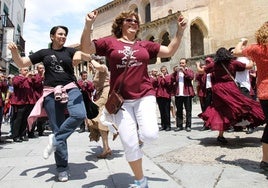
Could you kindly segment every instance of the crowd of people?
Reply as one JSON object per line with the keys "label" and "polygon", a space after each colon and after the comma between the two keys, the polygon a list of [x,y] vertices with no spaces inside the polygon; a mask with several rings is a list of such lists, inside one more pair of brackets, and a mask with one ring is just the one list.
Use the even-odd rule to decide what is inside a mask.
{"label": "crowd of people", "polygon": [[[160,70],[153,69],[148,71],[148,65],[151,58],[173,56],[180,44],[183,33],[187,25],[187,20],[181,15],[177,18],[178,27],[174,37],[167,47],[154,42],[140,40],[138,36],[140,20],[136,12],[121,12],[116,18],[112,26],[112,36],[92,40],[90,36],[92,26],[99,13],[93,12],[87,14],[81,38],[81,51],[64,46],[68,33],[68,28],[64,26],[55,26],[50,31],[51,43],[49,49],[42,49],[26,57],[21,57],[15,43],[10,43],[8,47],[11,51],[13,60],[20,69],[19,75],[0,75],[0,118],[6,121],[9,117],[11,128],[11,137],[14,142],[22,142],[36,137],[36,132],[43,137],[46,123],[52,132],[49,136],[48,144],[43,152],[43,156],[46,160],[54,152],[56,166],[58,173],[58,180],[62,182],[68,181],[68,157],[67,138],[80,126],[80,134],[88,128],[90,141],[98,141],[101,137],[104,151],[96,157],[103,159],[112,154],[108,141],[109,126],[104,125],[108,120],[115,130],[113,140],[119,135],[125,152],[125,156],[134,174],[134,184],[129,187],[148,188],[147,178],[143,175],[142,160],[142,145],[158,138],[158,131],[171,131],[171,119],[175,118],[175,126],[174,131],[185,131],[190,132],[192,127],[192,105],[193,97],[198,96],[200,103],[200,112],[199,117],[205,122],[200,131],[209,130],[217,130],[219,134],[216,140],[221,144],[228,144],[227,140],[223,135],[225,131],[238,130],[237,127],[247,128],[247,134],[251,134],[257,126],[267,124],[267,88],[264,63],[267,59],[266,39],[268,24],[264,24],[256,36],[258,45],[247,45],[247,40],[243,39],[235,48],[220,48],[216,51],[214,56],[196,62],[196,72],[190,67],[187,58],[181,58],[173,68],[170,74],[167,66],[161,66]],[[121,109],[115,114],[109,114],[105,109],[105,105],[112,90],[117,90],[123,79],[121,94],[125,100]],[[86,92],[89,98],[99,106],[99,115],[92,119],[88,119],[81,91]],[[268,148],[267,125],[262,138],[263,148],[263,158],[261,162],[261,168],[268,170]],[[74,75],[74,67],[84,61],[89,61],[90,70],[80,72],[80,79]],[[161,126],[157,122],[157,106],[160,114]],[[88,71],[92,71],[93,78],[90,82],[88,78]],[[34,70],[29,70],[34,66]]]}

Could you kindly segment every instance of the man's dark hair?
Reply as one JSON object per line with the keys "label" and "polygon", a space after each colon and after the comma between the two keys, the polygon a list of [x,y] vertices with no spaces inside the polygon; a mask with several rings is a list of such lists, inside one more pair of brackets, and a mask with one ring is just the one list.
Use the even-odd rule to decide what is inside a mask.
{"label": "man's dark hair", "polygon": [[80,71],[80,76],[84,75],[82,74],[87,74],[87,71],[82,71],[81,73]]}

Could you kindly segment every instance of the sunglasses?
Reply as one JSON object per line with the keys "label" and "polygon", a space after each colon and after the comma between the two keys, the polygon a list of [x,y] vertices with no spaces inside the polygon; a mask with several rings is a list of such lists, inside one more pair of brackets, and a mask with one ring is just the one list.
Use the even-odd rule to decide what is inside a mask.
{"label": "sunglasses", "polygon": [[125,19],[125,21],[129,23],[133,23],[134,21],[135,24],[139,24],[138,20],[127,18],[129,19]]}

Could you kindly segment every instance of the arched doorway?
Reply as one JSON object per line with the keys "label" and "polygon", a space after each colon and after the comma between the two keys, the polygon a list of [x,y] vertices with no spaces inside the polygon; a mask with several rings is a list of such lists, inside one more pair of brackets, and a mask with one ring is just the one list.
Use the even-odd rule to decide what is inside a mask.
{"label": "arched doorway", "polygon": [[197,24],[193,24],[193,26],[192,24],[190,28],[191,40],[191,55],[192,57],[197,56],[204,55],[204,36],[202,32],[199,28]]}

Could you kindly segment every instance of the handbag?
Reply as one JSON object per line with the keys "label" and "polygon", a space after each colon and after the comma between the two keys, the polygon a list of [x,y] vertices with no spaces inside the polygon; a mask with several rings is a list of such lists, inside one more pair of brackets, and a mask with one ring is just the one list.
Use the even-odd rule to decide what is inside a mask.
{"label": "handbag", "polygon": [[120,93],[117,93],[114,89],[109,96],[109,97],[105,105],[106,110],[111,114],[116,114],[121,108],[122,110],[122,106],[124,102],[124,100]]}
{"label": "handbag", "polygon": [[119,87],[117,91],[113,89],[112,92],[110,92],[109,96],[105,105],[106,110],[111,114],[116,114],[120,109],[125,110],[122,107],[124,100],[120,93],[121,89],[122,89],[123,83],[125,79],[128,68],[129,62],[133,52],[131,48],[129,51],[129,54],[127,56],[127,60],[125,69],[123,73],[123,77],[120,83]]}
{"label": "handbag", "polygon": [[81,92],[83,97],[84,103],[86,109],[87,117],[88,119],[92,119],[98,116],[99,112],[99,106],[90,99],[87,93],[88,92],[82,91]]}

